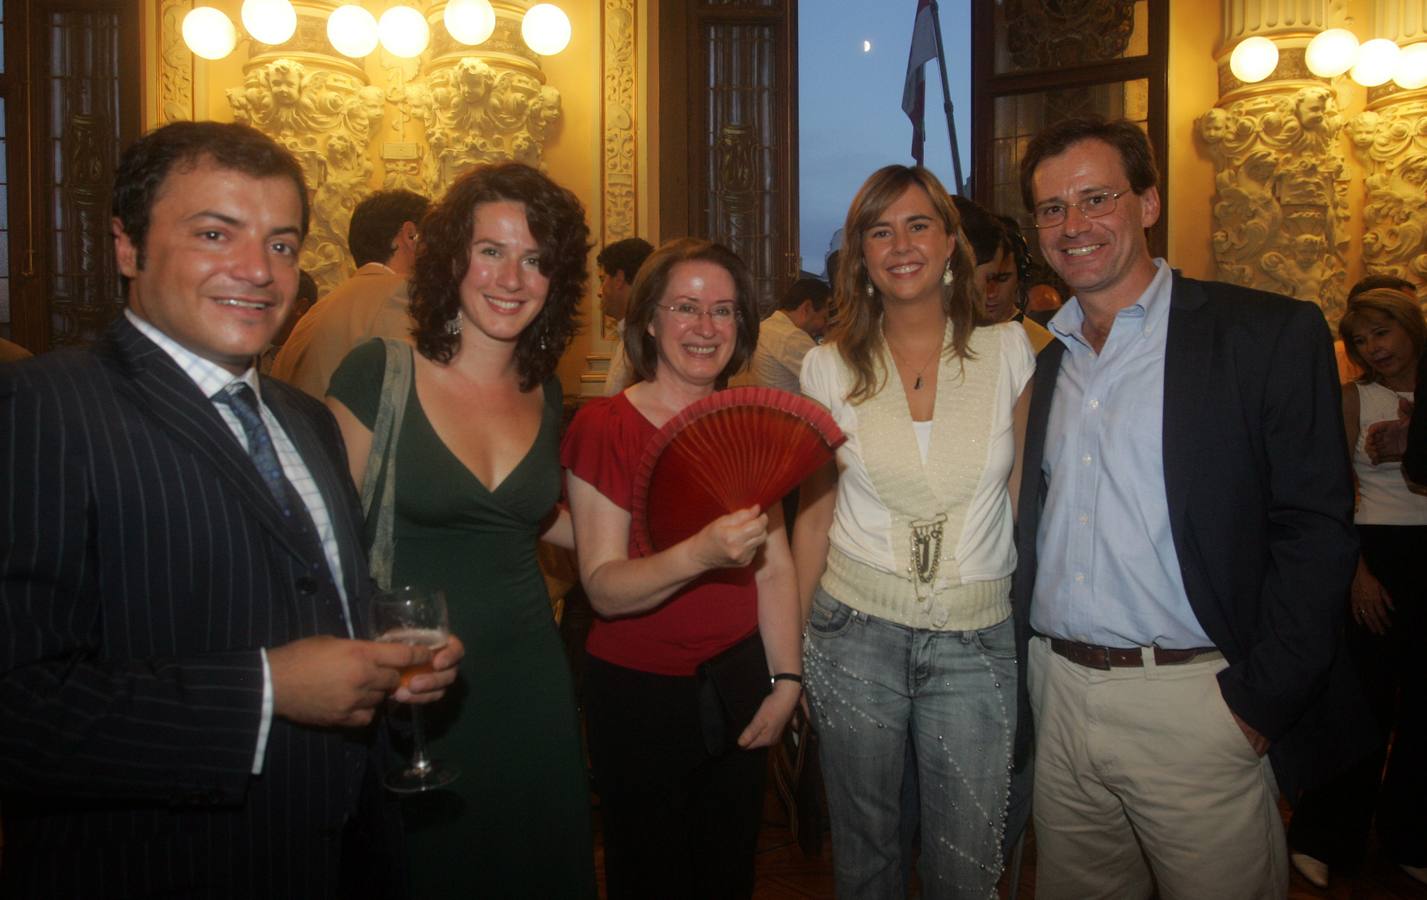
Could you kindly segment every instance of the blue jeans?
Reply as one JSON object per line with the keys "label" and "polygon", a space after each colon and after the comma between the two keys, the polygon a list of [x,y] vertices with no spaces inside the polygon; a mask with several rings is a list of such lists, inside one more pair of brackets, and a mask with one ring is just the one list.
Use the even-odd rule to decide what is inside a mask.
{"label": "blue jeans", "polygon": [[805,646],[805,678],[821,745],[821,758],[831,819],[837,896],[843,900],[886,900],[906,896],[898,834],[904,762],[915,757],[921,809],[921,853],[918,865],[924,898],[993,897],[1000,873],[1015,714],[1017,676],[1013,627],[1010,619],[980,631],[942,632],[909,628],[853,610],[819,589],[815,595]]}

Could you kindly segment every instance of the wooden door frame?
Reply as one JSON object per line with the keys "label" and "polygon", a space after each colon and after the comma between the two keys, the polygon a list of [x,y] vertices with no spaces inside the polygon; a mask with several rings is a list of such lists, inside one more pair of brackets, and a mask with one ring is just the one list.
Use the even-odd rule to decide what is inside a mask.
{"label": "wooden door frame", "polygon": [[776,35],[775,78],[784,88],[774,94],[774,115],[782,145],[774,175],[775,217],[777,221],[776,275],[779,292],[799,276],[801,258],[798,241],[797,0],[784,0],[782,8],[738,7],[703,3],[692,0],[661,0],[659,7],[659,100],[657,113],[660,117],[658,205],[661,241],[685,235],[706,237],[709,193],[703,127],[706,118],[705,96],[699,87],[709,62],[705,45],[698,37],[709,23],[770,25]]}

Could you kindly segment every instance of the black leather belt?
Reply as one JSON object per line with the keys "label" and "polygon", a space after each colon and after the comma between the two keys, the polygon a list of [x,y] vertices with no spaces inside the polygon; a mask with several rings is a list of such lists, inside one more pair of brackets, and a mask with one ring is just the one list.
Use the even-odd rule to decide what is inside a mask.
{"label": "black leather belt", "polygon": [[[1056,653],[1081,666],[1102,670],[1124,667],[1142,667],[1144,661],[1141,647],[1119,648],[1091,645],[1059,638],[1049,638],[1051,649]],[[1222,653],[1213,647],[1172,649],[1155,646],[1152,651],[1156,665],[1179,665],[1191,662],[1222,658]]]}

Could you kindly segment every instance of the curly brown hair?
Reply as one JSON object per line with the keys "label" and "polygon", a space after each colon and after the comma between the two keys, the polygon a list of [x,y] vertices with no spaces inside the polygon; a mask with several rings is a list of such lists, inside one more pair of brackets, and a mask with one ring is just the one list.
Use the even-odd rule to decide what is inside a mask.
{"label": "curly brown hair", "polygon": [[515,355],[521,390],[529,390],[549,379],[580,325],[578,307],[588,278],[587,261],[592,244],[582,205],[575,195],[529,165],[509,162],[478,166],[460,177],[424,217],[410,288],[410,311],[415,324],[412,331],[418,352],[437,363],[448,363],[460,345],[460,335],[447,332],[447,324],[461,308],[460,284],[469,266],[476,208],[484,203],[505,201],[524,205],[528,226],[539,247],[539,271],[550,280],[544,304],[538,315],[518,336]]}
{"label": "curly brown hair", "polygon": [[624,348],[632,372],[637,380],[648,381],[654,378],[658,361],[658,352],[655,338],[647,332],[664,298],[674,268],[680,263],[702,261],[718,265],[729,273],[735,286],[736,330],[734,352],[716,381],[718,389],[725,386],[728,379],[742,369],[756,348],[759,330],[759,311],[748,268],[739,256],[724,245],[698,238],[686,237],[670,240],[653,252],[639,269],[631,289],[624,330]]}
{"label": "curly brown hair", "polygon": [[861,187],[848,211],[834,284],[834,319],[829,337],[855,376],[847,401],[856,404],[873,397],[885,386],[888,374],[879,363],[883,337],[881,326],[883,303],[875,289],[869,297],[866,289],[872,285],[866,270],[862,244],[864,235],[909,187],[918,187],[926,193],[946,232],[956,238],[950,259],[953,284],[942,289],[942,309],[953,327],[951,344],[943,351],[963,360],[972,356],[968,343],[977,324],[988,324],[981,311],[984,305],[975,274],[975,259],[961,227],[957,208],[936,176],[921,166],[889,165],[873,173]]}

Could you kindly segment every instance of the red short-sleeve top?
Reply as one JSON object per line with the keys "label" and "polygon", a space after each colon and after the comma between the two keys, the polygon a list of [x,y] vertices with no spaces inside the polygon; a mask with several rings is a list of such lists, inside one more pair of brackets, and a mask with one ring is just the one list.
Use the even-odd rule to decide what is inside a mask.
{"label": "red short-sleeve top", "polygon": [[[612,619],[597,617],[587,640],[587,651],[597,658],[623,667],[660,674],[682,676],[692,675],[698,665],[753,633],[757,626],[757,590],[751,568],[707,572],[653,610],[637,615]],[[566,434],[561,447],[561,464],[621,508],[631,511],[633,483],[642,453],[658,430],[622,394],[590,401],[577,413]],[[627,548],[631,558],[637,555],[631,541]]]}

